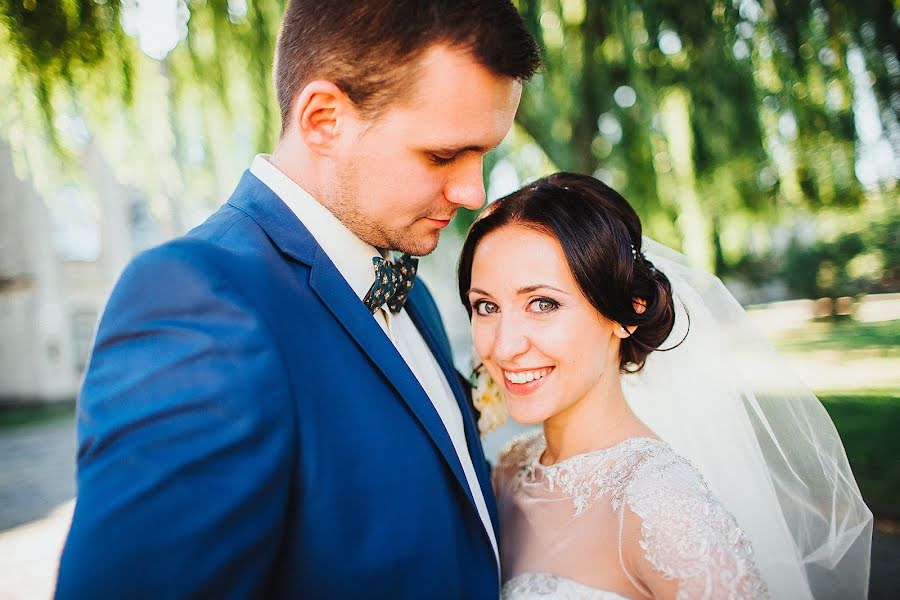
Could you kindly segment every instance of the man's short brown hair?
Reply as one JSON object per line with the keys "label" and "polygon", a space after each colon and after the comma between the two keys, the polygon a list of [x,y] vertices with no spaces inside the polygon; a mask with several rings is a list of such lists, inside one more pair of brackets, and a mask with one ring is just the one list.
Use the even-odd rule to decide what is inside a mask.
{"label": "man's short brown hair", "polygon": [[363,113],[373,119],[389,104],[389,98],[408,82],[418,60],[427,48],[440,43],[467,49],[478,62],[496,74],[527,81],[540,65],[539,49],[510,0],[290,0],[284,15],[278,40],[275,65],[275,81],[284,134],[290,122],[294,99],[307,84],[317,78],[334,82]]}

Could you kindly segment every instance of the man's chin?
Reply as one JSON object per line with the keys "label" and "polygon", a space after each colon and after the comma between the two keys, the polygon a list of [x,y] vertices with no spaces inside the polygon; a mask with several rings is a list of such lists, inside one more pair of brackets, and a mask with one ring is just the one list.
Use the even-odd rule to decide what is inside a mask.
{"label": "man's chin", "polygon": [[405,228],[389,230],[384,229],[371,231],[369,235],[359,237],[375,247],[416,256],[425,256],[433,252],[437,247],[442,228],[427,226],[425,220],[420,220]]}
{"label": "man's chin", "polygon": [[436,248],[439,242],[440,230],[436,230],[425,233],[419,233],[414,236],[412,231],[408,232],[403,236],[398,236],[393,240],[391,245],[393,250],[414,256],[425,256],[433,252]]}
{"label": "man's chin", "polygon": [[397,244],[394,250],[414,256],[425,256],[432,253],[437,247],[439,239],[439,234],[435,234],[432,239],[427,239],[423,237],[412,240],[407,239]]}

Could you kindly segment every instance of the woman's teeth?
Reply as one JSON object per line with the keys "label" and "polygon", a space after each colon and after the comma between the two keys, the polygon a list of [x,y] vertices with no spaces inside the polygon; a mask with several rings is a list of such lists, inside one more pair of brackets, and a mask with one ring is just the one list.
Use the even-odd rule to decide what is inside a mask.
{"label": "woman's teeth", "polygon": [[503,371],[504,375],[507,380],[513,383],[522,384],[541,378],[550,373],[552,369],[548,368],[538,370],[517,372]]}

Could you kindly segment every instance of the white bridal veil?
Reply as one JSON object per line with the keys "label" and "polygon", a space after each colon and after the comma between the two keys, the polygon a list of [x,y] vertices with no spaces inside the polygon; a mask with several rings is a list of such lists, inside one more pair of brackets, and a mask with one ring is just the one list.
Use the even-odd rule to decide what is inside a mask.
{"label": "white bridal veil", "polygon": [[633,410],[654,431],[700,470],[715,494],[733,514],[752,542],[757,563],[774,599],[863,599],[867,596],[873,516],[862,499],[836,429],[821,403],[785,366],[783,360],[763,336],[755,332],[744,310],[716,277],[688,265],[683,255],[644,237],[644,256],[672,282],[677,313],[675,329],[661,348],[673,347],[690,330],[684,342],[672,351],[651,353],[642,372],[622,377],[624,392]]}

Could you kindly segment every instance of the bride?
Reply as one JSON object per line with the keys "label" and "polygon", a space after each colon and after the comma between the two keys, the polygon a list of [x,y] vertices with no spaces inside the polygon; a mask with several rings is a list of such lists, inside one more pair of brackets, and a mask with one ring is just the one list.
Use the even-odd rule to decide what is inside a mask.
{"label": "bride", "polygon": [[745,313],[715,277],[688,267],[680,255],[642,237],[640,220],[625,198],[594,178],[561,172],[538,181],[491,205],[472,227],[462,251],[459,270],[460,295],[470,314],[474,348],[483,361],[482,376],[496,380],[508,413],[519,423],[542,424],[542,431],[513,441],[499,457],[492,477],[500,511],[502,596],[513,599],[544,597],[615,600],[647,598],[866,598],[872,519],[860,495],[836,431],[818,400],[783,370],[777,355],[748,325]]}

